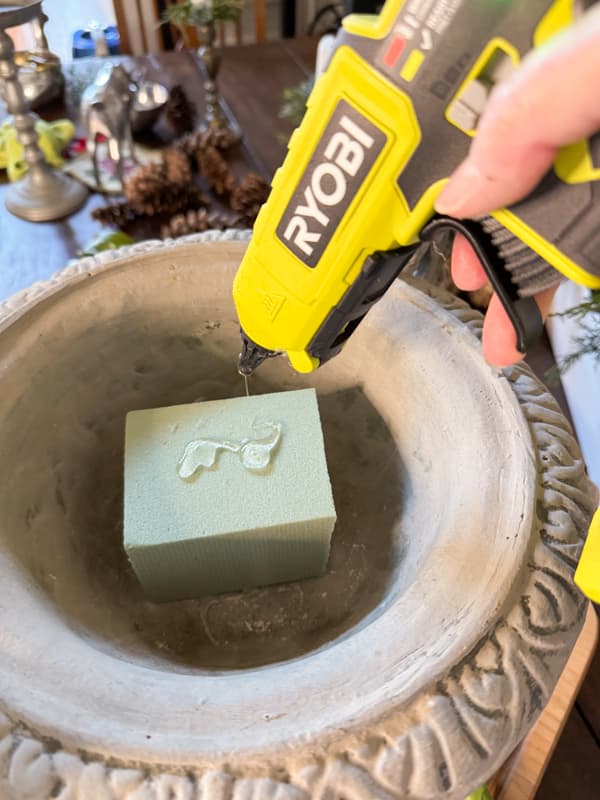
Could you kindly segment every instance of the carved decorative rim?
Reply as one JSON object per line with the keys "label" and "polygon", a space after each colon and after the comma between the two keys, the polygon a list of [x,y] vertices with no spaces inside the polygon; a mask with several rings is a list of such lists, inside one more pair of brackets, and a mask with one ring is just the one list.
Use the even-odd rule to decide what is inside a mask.
{"label": "carved decorative rim", "polygon": [[[526,366],[515,366],[504,372],[517,398],[531,435],[538,469],[536,527],[532,540],[529,569],[519,600],[443,680],[429,686],[401,715],[393,711],[369,726],[343,732],[318,758],[299,760],[293,752],[266,759],[260,773],[229,768],[225,762],[183,772],[154,764],[123,764],[88,753],[66,751],[60,742],[48,741],[28,728],[26,720],[13,719],[9,707],[0,712],[0,800],[223,800],[305,800],[309,798],[359,800],[376,800],[442,798],[461,800],[477,782],[492,774],[535,720],[548,699],[582,625],[586,603],[571,581],[595,504],[595,493],[571,430],[553,398]],[[201,242],[248,240],[246,231],[208,232],[174,241],[145,243],[80,260],[48,280],[19,293],[0,305],[0,331],[38,302],[72,283],[106,269],[132,255]],[[449,294],[426,288],[428,294],[478,336],[481,329],[481,316]]]}

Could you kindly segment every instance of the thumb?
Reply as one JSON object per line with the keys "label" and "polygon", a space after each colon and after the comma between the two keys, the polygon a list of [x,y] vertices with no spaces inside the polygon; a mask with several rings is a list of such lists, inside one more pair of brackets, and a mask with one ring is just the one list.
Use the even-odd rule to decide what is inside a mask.
{"label": "thumb", "polygon": [[597,84],[600,67],[600,6],[584,14],[573,26],[543,47],[527,55],[517,71],[493,91],[482,116],[468,156],[454,173],[435,203],[437,212],[457,217],[476,217],[523,199],[537,184],[553,163],[559,148],[588,136],[600,129],[600,107]]}

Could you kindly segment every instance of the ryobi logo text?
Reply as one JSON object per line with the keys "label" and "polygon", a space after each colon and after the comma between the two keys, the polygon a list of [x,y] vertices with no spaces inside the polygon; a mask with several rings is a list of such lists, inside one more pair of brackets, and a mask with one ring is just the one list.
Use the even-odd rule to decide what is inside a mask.
{"label": "ryobi logo text", "polygon": [[350,203],[355,196],[386,142],[386,137],[380,130],[345,101],[340,100],[277,228],[277,236],[306,266],[315,268]]}

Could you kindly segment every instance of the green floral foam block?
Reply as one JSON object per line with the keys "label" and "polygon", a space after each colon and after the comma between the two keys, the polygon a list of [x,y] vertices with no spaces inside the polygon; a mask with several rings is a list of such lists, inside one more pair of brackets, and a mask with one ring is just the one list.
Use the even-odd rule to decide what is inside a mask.
{"label": "green floral foam block", "polygon": [[294,391],[129,412],[126,423],[124,513],[124,545],[131,563],[148,597],[158,601],[168,601],[248,588],[320,575],[325,571],[336,515],[328,473],[316,394],[313,389]]}

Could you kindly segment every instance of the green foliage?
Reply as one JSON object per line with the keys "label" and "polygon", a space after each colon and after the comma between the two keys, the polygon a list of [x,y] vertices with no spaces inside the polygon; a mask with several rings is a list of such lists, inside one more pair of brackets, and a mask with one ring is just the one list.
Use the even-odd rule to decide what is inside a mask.
{"label": "green foliage", "polygon": [[486,785],[484,785],[471,794],[466,800],[492,800],[492,797],[488,790]]}
{"label": "green foliage", "polygon": [[79,256],[91,256],[110,249],[116,249],[120,247],[134,243],[135,239],[121,231],[108,231],[101,234],[86,246],[79,254]]}
{"label": "green foliage", "polygon": [[163,14],[163,21],[171,23],[180,29],[186,26],[203,26],[212,22],[227,21],[236,21],[240,19],[244,4],[244,0],[195,0],[181,0],[183,1],[168,7]]}
{"label": "green foliage", "polygon": [[295,87],[285,89],[283,93],[283,98],[279,113],[280,118],[288,119],[292,121],[295,126],[299,125],[305,113],[308,99],[314,85],[315,77],[312,76]]}
{"label": "green foliage", "polygon": [[563,312],[557,313],[551,316],[572,318],[580,321],[580,334],[574,339],[577,348],[546,373],[545,377],[548,382],[553,384],[558,383],[560,376],[581,359],[584,355],[590,355],[600,364],[600,290],[591,290],[588,299],[578,305]]}

